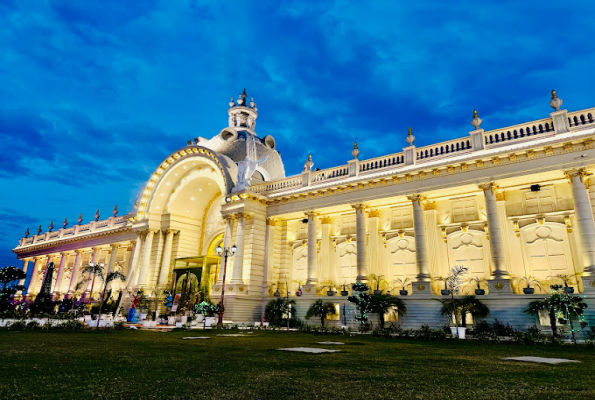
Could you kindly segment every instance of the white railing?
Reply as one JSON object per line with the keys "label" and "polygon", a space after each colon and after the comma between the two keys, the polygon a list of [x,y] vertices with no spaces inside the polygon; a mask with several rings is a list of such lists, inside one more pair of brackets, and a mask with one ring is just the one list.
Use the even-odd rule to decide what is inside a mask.
{"label": "white railing", "polygon": [[54,240],[58,240],[62,238],[88,234],[97,231],[103,231],[116,228],[120,228],[127,225],[129,220],[129,215],[117,217],[111,217],[106,220],[99,221],[95,221],[82,225],[76,225],[73,227],[60,229],[56,231],[42,233],[38,235],[34,235],[31,237],[22,238],[20,241],[20,246],[27,246],[49,241]]}
{"label": "white railing", "polygon": [[[348,177],[354,177],[384,170],[398,170],[406,165],[404,151],[384,156],[355,162],[355,169],[351,169],[352,165],[343,165],[293,176],[277,181],[261,183],[250,187],[251,192],[267,195],[291,189],[320,185],[329,182],[338,181]],[[550,136],[555,134],[552,117],[483,132],[484,146],[488,149],[505,145],[516,140],[533,140],[534,136],[538,138],[545,135]],[[443,159],[453,156],[474,152],[471,136],[464,137],[426,146],[415,148],[415,165],[422,165],[426,162]],[[591,108],[568,113],[569,126],[574,130],[579,130],[586,125],[595,124],[595,108]]]}

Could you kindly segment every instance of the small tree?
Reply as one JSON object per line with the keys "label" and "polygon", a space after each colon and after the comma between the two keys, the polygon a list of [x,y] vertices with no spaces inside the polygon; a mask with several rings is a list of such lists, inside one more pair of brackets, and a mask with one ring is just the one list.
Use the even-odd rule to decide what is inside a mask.
{"label": "small tree", "polygon": [[471,314],[475,318],[484,318],[489,315],[490,311],[488,307],[483,302],[472,295],[469,295],[458,298],[452,297],[448,299],[439,299],[442,304],[441,315],[450,317],[454,314],[455,321],[460,320],[462,327],[467,327],[466,318],[467,314]]}
{"label": "small tree", "polygon": [[2,285],[2,291],[0,297],[0,311],[12,310],[11,298],[17,291],[22,290],[26,290],[24,286],[19,284],[11,285],[10,284],[15,281],[21,280],[26,278],[26,273],[22,270],[13,266],[8,266],[0,269],[0,282]]}
{"label": "small tree", "polygon": [[398,297],[385,294],[375,294],[370,297],[368,308],[372,313],[376,313],[379,315],[379,319],[380,327],[384,328],[385,322],[384,315],[391,309],[396,307],[399,317],[405,314],[407,310],[405,303],[402,299]]}
{"label": "small tree", "polygon": [[319,317],[321,321],[321,326],[324,326],[324,322],[328,315],[336,315],[336,310],[335,306],[331,303],[325,303],[321,300],[316,300],[309,308],[306,314],[305,318],[308,319],[312,317]]}
{"label": "small tree", "polygon": [[110,282],[117,280],[125,281],[126,277],[119,271],[115,271],[109,272],[105,277],[103,272],[104,266],[103,264],[96,264],[90,263],[90,264],[82,268],[81,273],[88,273],[89,275],[93,274],[94,278],[92,279],[99,278],[103,283],[103,288],[101,296],[101,300],[99,308],[99,315],[98,315],[96,328],[100,327],[99,326],[101,311],[103,309],[105,298],[105,293]]}
{"label": "small tree", "polygon": [[353,294],[348,297],[348,301],[356,305],[358,309],[360,314],[355,317],[360,323],[360,328],[367,328],[368,324],[368,320],[367,313],[370,312],[370,300],[371,296],[368,292],[369,288],[366,284],[362,283],[356,283],[352,285]]}
{"label": "small tree", "polygon": [[[455,326],[457,329],[457,338],[458,336],[459,318],[461,317],[461,313],[457,313],[457,309],[460,302],[455,300],[455,295],[459,293],[461,289],[463,275],[468,272],[468,268],[463,266],[454,266],[451,270],[445,279],[445,287],[448,291],[451,298],[450,305],[450,315],[455,315]],[[438,300],[442,302],[445,300],[439,299]]]}
{"label": "small tree", "polygon": [[291,319],[291,305],[295,304],[294,300],[287,301],[287,298],[279,298],[272,300],[266,305],[265,312],[265,319],[271,323],[271,325],[280,326],[282,325],[283,317],[284,313]]}

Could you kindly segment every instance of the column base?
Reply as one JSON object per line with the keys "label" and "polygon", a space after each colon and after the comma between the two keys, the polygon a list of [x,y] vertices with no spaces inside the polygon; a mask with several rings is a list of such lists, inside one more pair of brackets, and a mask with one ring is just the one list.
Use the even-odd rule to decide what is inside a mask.
{"label": "column base", "polygon": [[512,290],[510,280],[502,277],[495,277],[488,281],[488,287],[489,291],[488,296],[491,297],[498,297],[509,296],[512,294]]}
{"label": "column base", "polygon": [[302,285],[302,297],[315,296],[316,294],[316,287],[315,283],[307,283],[304,285]]}
{"label": "column base", "polygon": [[429,280],[421,280],[419,279],[413,282],[412,283],[412,291],[411,295],[417,298],[430,298],[432,294],[431,290],[431,286]]}

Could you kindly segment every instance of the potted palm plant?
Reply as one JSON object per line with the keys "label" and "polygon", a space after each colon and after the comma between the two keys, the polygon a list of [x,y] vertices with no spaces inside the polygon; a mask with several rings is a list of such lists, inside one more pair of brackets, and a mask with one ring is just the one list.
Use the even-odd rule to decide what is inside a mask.
{"label": "potted palm plant", "polygon": [[382,294],[382,290],[380,289],[380,285],[383,283],[388,283],[384,277],[384,275],[380,275],[370,274],[369,277],[370,282],[376,287],[373,293],[376,295],[378,295]]}
{"label": "potted palm plant", "polygon": [[569,283],[572,284],[572,279],[582,275],[581,273],[576,273],[574,274],[561,274],[554,277],[558,278],[563,281],[564,285],[563,291],[571,295],[575,291],[574,287],[569,286]]}
{"label": "potted palm plant", "polygon": [[406,290],[407,285],[412,282],[411,281],[411,280],[409,278],[405,277],[406,278],[398,278],[392,282],[398,283],[401,288],[398,293],[402,296],[407,296],[408,294],[408,290]]}
{"label": "potted palm plant", "polygon": [[450,292],[447,286],[447,278],[443,277],[438,277],[437,276],[436,281],[443,281],[444,283],[444,289],[440,290],[441,295],[443,296],[447,296],[451,293]]}
{"label": "potted palm plant", "polygon": [[473,277],[468,280],[470,282],[475,282],[477,286],[477,289],[475,289],[475,294],[478,295],[485,295],[485,289],[483,289],[481,288],[481,284],[482,282],[486,282],[486,279],[483,277]]}
{"label": "potted palm plant", "polygon": [[459,298],[455,298],[455,295],[459,293],[462,285],[462,278],[468,271],[467,267],[461,265],[453,267],[448,275],[445,279],[445,290],[450,295],[450,299],[436,299],[443,304],[443,309],[447,309],[447,315],[451,315],[454,316],[454,320],[455,326],[451,328],[452,333],[460,339],[465,339],[466,327],[462,325],[460,327],[458,323],[462,323],[462,300]]}
{"label": "potted palm plant", "polygon": [[539,281],[533,277],[531,276],[524,276],[516,279],[520,282],[524,282],[527,286],[523,288],[523,293],[529,295],[534,294],[535,290],[535,289],[530,286],[534,284],[540,288],[541,290],[541,286]]}
{"label": "potted palm plant", "polygon": [[348,286],[345,281],[344,284],[340,285],[342,286],[341,295],[342,296],[348,296],[349,292],[348,293],[347,286]]}
{"label": "potted palm plant", "polygon": [[325,287],[328,289],[326,293],[327,293],[327,296],[334,296],[336,292],[335,293],[334,286],[333,282],[328,282],[328,284],[324,286],[323,285],[323,289]]}

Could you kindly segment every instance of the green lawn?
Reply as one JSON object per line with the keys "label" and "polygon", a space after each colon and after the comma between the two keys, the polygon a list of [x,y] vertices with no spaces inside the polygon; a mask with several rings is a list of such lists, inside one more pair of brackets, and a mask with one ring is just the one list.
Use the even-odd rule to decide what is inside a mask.
{"label": "green lawn", "polygon": [[[401,398],[406,399],[481,398],[485,399],[526,398],[595,398],[595,351],[584,347],[563,346],[488,345],[467,341],[429,342],[410,340],[394,340],[364,336],[351,337],[256,331],[241,338],[215,336],[222,332],[202,331],[164,333],[144,331],[48,331],[24,332],[0,331],[0,399],[29,398],[95,399],[100,398],[204,398],[231,399],[273,398],[286,399],[319,398],[331,399],[350,398]],[[331,348],[316,344],[317,341],[343,341],[342,352],[331,354],[307,354],[276,351],[281,347],[305,346]],[[545,365],[503,361],[501,357],[526,355],[567,358],[583,361],[575,364]],[[185,336],[206,336],[213,337],[208,340],[180,340]]]}

